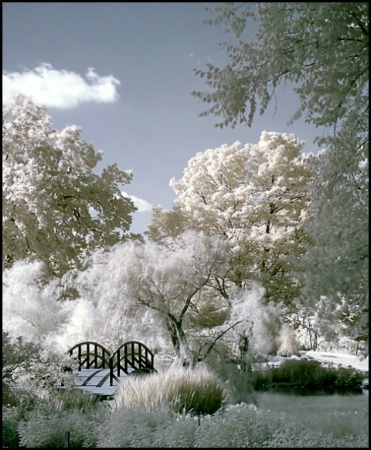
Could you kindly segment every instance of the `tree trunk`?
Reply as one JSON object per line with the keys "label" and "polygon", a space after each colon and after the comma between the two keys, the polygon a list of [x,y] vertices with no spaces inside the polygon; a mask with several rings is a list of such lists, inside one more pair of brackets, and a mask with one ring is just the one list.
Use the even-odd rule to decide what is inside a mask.
{"label": "tree trunk", "polygon": [[182,322],[177,320],[173,317],[168,317],[166,321],[166,325],[168,330],[170,334],[171,341],[173,345],[176,355],[180,364],[184,367],[194,367],[196,363],[196,356],[190,347],[183,329],[182,326]]}
{"label": "tree trunk", "polygon": [[170,319],[168,317],[165,321],[166,327],[169,332],[171,341],[174,349],[178,357],[180,354],[180,344],[176,326],[174,322]]}

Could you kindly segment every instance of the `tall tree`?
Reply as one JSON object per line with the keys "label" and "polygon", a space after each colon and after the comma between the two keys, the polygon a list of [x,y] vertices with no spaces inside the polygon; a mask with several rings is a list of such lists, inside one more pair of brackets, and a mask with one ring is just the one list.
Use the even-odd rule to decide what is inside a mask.
{"label": "tall tree", "polygon": [[[240,122],[251,126],[257,111],[263,113],[274,98],[277,86],[287,82],[298,95],[300,106],[292,117],[292,123],[303,114],[306,122],[328,130],[319,131],[317,142],[326,146],[326,154],[319,159],[316,167],[317,179],[311,186],[311,209],[313,220],[308,230],[315,244],[308,249],[306,264],[308,298],[318,302],[318,292],[324,292],[328,299],[328,310],[335,311],[340,303],[339,298],[345,297],[348,313],[342,307],[347,323],[356,322],[356,333],[367,338],[368,317],[368,217],[369,83],[369,6],[367,2],[280,2],[230,3],[215,7],[216,16],[208,23],[223,26],[231,33],[234,44],[223,44],[230,60],[222,69],[209,63],[206,70],[195,70],[196,74],[204,79],[210,90],[206,92],[193,92],[194,96],[212,106],[200,116],[214,115],[223,119],[216,126],[234,126]],[[247,34],[257,28],[255,36]]]}
{"label": "tall tree", "polygon": [[105,167],[100,175],[94,172],[96,165],[102,158],[101,152],[95,151],[92,145],[82,139],[80,129],[75,126],[69,126],[60,131],[54,130],[44,108],[36,105],[27,97],[17,96],[10,107],[3,109],[3,261],[8,268],[14,261],[24,259],[37,259],[46,263],[46,267],[57,276],[61,275],[71,268],[79,266],[79,261],[89,250],[98,246],[109,246],[130,236],[129,231],[135,206],[130,199],[121,195],[121,185],[130,183],[132,176],[131,171],[121,171],[116,164]]}
{"label": "tall tree", "polygon": [[242,149],[239,142],[198,153],[189,161],[182,178],[178,180],[172,179],[170,183],[176,195],[173,211],[165,211],[160,208],[154,209],[152,222],[149,227],[148,236],[152,239],[163,243],[165,236],[173,236],[187,228],[195,229],[228,241],[231,246],[229,279],[239,286],[252,279],[261,282],[266,290],[266,299],[288,303],[299,295],[303,280],[303,276],[298,269],[297,258],[303,254],[306,237],[303,230],[309,199],[306,190],[312,179],[308,155],[300,156],[303,143],[292,135],[269,132],[263,132],[258,144],[246,144]]}
{"label": "tall tree", "polygon": [[[320,153],[314,162],[313,170],[317,175],[312,191],[311,207],[313,218],[307,225],[307,231],[311,235],[314,245],[309,246],[303,263],[304,268],[311,268],[307,272],[307,281],[304,292],[311,308],[315,311],[319,311],[318,304],[325,306],[321,315],[326,323],[332,316],[334,321],[344,324],[339,328],[347,336],[364,343],[368,341],[368,275],[369,271],[368,256],[369,224],[368,165],[368,158],[365,145],[361,145],[355,152],[352,144],[357,141],[357,128],[354,122],[352,130],[342,129],[341,138],[334,138],[335,151],[331,148]],[[323,331],[333,332],[331,327],[326,326]]]}

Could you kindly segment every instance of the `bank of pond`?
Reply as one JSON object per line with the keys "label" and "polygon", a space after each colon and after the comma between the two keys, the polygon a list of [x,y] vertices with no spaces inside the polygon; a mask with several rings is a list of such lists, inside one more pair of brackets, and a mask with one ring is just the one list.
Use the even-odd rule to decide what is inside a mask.
{"label": "bank of pond", "polygon": [[361,393],[368,388],[368,374],[353,368],[333,367],[323,367],[320,362],[315,360],[301,360],[288,359],[278,366],[260,369],[256,369],[251,373],[253,387],[255,391],[266,392],[272,392],[295,393],[303,395],[319,392],[328,393]]}

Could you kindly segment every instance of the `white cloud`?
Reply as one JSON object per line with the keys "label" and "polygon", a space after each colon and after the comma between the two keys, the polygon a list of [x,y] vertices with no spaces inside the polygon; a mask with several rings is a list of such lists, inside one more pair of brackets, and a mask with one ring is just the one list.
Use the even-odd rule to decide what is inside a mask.
{"label": "white cloud", "polygon": [[151,211],[153,207],[150,203],[145,200],[139,198],[133,195],[130,195],[123,191],[121,191],[121,194],[126,197],[128,197],[132,200],[134,204],[138,209],[137,213],[138,212],[146,212]]}
{"label": "white cloud", "polygon": [[64,109],[73,108],[84,102],[91,102],[102,103],[113,102],[119,98],[116,88],[120,85],[120,81],[111,75],[101,77],[96,73],[94,68],[88,68],[85,78],[77,73],[71,71],[54,69],[49,63],[42,63],[32,70],[26,69],[21,72],[11,72],[3,71],[3,105],[6,106],[10,104],[14,95],[21,94],[31,97],[34,102],[45,106],[60,109]]}

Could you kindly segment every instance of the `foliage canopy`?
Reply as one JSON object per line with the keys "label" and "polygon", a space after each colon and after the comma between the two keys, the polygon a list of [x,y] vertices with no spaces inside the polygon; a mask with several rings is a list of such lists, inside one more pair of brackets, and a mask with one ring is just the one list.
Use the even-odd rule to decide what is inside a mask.
{"label": "foliage canopy", "polygon": [[[231,2],[211,9],[217,16],[207,23],[225,27],[234,37],[236,44],[223,43],[230,61],[222,68],[207,63],[207,70],[196,69],[195,74],[203,78],[212,91],[202,92],[192,92],[194,96],[213,106],[201,116],[211,115],[220,116],[224,119],[216,125],[220,127],[242,123],[251,127],[257,108],[262,115],[274,97],[276,87],[283,82],[291,82],[300,100],[300,106],[293,116],[293,121],[306,112],[306,122],[321,126],[333,126],[340,121],[354,121],[355,116],[361,120],[368,110],[368,2],[273,2],[235,3]],[[254,37],[249,33],[256,23],[258,28]]]}
{"label": "foliage canopy", "polygon": [[92,145],[83,140],[80,129],[75,126],[68,126],[61,131],[54,130],[44,108],[36,105],[28,97],[18,96],[10,107],[3,109],[3,260],[6,266],[11,266],[14,261],[24,259],[40,259],[55,275],[61,275],[69,269],[79,266],[80,257],[96,246],[109,246],[128,237],[133,213],[136,209],[131,200],[121,194],[120,185],[130,183],[132,177],[131,172],[119,170],[115,163],[103,169],[101,175],[94,172],[97,164],[102,158],[101,152],[95,151]]}

